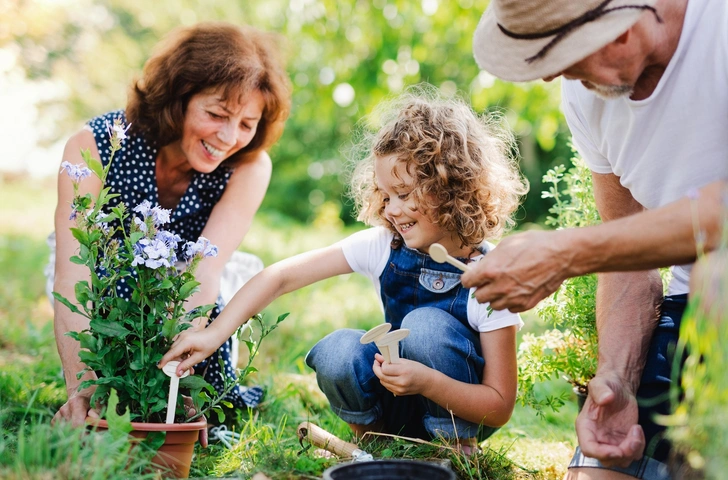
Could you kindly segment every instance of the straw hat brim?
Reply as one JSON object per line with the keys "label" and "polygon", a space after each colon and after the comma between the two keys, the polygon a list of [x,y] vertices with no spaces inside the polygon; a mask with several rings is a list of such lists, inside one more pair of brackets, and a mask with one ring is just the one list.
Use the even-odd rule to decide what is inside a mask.
{"label": "straw hat brim", "polygon": [[[518,82],[535,80],[557,74],[595,52],[614,40],[636,23],[645,11],[637,9],[626,9],[610,12],[599,18],[576,28],[554,45],[544,56],[529,63],[525,60],[535,55],[555,37],[553,36],[532,40],[515,39],[508,36],[500,30],[494,8],[489,7],[482,16],[474,34],[473,45],[474,56],[480,68],[503,80]],[[615,0],[608,4],[610,8],[622,5],[634,5],[634,0]],[[641,0],[640,5],[653,5],[657,0]]]}

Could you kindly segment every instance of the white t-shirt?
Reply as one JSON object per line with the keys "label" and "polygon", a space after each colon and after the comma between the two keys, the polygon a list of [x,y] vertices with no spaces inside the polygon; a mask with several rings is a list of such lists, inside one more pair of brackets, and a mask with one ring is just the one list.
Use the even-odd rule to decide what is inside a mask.
{"label": "white t-shirt", "polygon": [[[562,80],[562,106],[577,149],[592,171],[602,174],[614,173],[640,204],[649,209],[664,206],[714,181],[728,178],[728,2],[724,0],[689,0],[682,32],[677,49],[655,90],[648,99],[636,101],[625,98],[602,100],[588,90],[577,80]],[[668,294],[687,293],[691,265],[673,267],[673,277]]]}
{"label": "white t-shirt", "polygon": [[[338,242],[342,249],[346,259],[352,269],[356,272],[364,275],[371,280],[381,301],[381,287],[379,278],[383,272],[391,253],[390,244],[394,234],[383,227],[374,227],[356,233]],[[494,311],[488,316],[488,304],[480,304],[471,296],[468,301],[467,308],[468,323],[478,332],[487,332],[514,325],[518,325],[519,330],[523,325],[520,316],[507,310]],[[494,246],[487,244],[487,251],[491,250]],[[484,256],[481,255],[472,259],[477,260]],[[471,293],[475,290],[471,289]]]}

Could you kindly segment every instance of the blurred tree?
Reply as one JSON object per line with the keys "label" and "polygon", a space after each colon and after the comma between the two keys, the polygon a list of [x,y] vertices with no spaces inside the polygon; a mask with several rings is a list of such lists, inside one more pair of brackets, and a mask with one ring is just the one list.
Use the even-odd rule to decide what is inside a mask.
{"label": "blurred tree", "polygon": [[[139,72],[153,45],[175,26],[206,20],[221,20],[252,25],[283,34],[289,69],[294,87],[293,110],[282,139],[272,152],[275,174],[262,208],[277,211],[305,222],[323,216],[330,218],[334,210],[345,223],[352,223],[351,206],[342,195],[347,177],[342,148],[350,141],[353,126],[387,96],[421,81],[438,86],[444,95],[460,95],[470,100],[476,111],[499,112],[518,135],[523,172],[539,192],[540,178],[549,167],[566,162],[571,153],[567,145],[568,132],[560,112],[558,81],[548,85],[540,82],[517,85],[499,81],[479,70],[472,56],[472,35],[488,0],[265,0],[242,2],[221,0],[6,0],[0,2],[0,50],[12,54],[29,80],[51,78],[65,86],[64,95],[44,107],[60,120],[52,131],[56,138],[68,135],[90,117],[124,105],[128,84]],[[538,221],[548,208],[537,194],[530,194],[519,217],[520,221]]]}

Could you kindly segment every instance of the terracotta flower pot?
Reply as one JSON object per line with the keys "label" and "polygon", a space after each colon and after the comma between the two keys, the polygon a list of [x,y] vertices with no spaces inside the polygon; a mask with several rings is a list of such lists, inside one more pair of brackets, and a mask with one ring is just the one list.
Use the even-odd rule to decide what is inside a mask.
{"label": "terracotta flower pot", "polygon": [[[165,471],[170,471],[167,475],[173,478],[188,478],[195,443],[198,439],[201,431],[206,430],[207,424],[205,419],[197,422],[176,424],[154,423],[131,422],[133,429],[129,435],[141,440],[145,438],[149,432],[156,432],[163,431],[167,432],[164,444],[159,449],[151,462]],[[87,417],[86,422],[90,425],[96,427],[97,431],[108,430],[108,421]]]}

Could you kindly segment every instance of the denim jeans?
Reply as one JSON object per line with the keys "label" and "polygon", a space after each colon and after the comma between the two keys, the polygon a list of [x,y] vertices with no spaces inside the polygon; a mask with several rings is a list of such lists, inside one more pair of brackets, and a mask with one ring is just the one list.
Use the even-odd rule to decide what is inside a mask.
{"label": "denim jeans", "polygon": [[673,356],[679,333],[681,320],[687,303],[687,294],[665,296],[661,309],[661,316],[652,337],[637,395],[639,411],[639,423],[644,430],[646,441],[645,456],[641,459],[633,462],[627,468],[611,467],[604,467],[598,460],[584,456],[578,447],[568,468],[595,468],[615,471],[627,474],[643,480],[670,480],[669,470],[665,464],[669,457],[671,443],[664,438],[665,426],[656,423],[655,415],[666,415],[671,412],[669,397],[673,364]]}
{"label": "denim jeans", "polygon": [[[383,387],[373,372],[374,355],[378,350],[374,343],[361,345],[360,338],[366,332],[362,330],[342,329],[329,334],[315,345],[306,357],[306,364],[316,372],[318,385],[327,397],[334,412],[348,423],[367,425],[382,419],[387,432],[396,434],[421,438],[468,438],[478,436],[481,440],[491,435],[496,429],[474,423],[452,416],[447,410],[419,395],[396,397]],[[400,344],[400,357],[419,362],[452,378],[466,383],[477,384],[481,382],[484,363],[478,334],[448,313],[436,308],[426,307],[413,310],[403,318],[402,327],[410,329],[410,334]]]}
{"label": "denim jeans", "polygon": [[642,426],[646,437],[646,445],[645,454],[660,461],[667,461],[671,444],[664,438],[665,426],[658,424],[655,420],[655,415],[668,415],[671,411],[669,395],[673,370],[674,350],[678,340],[681,320],[687,304],[687,294],[666,296],[661,307],[661,316],[652,338],[637,395],[639,407],[639,422]]}

